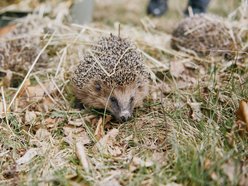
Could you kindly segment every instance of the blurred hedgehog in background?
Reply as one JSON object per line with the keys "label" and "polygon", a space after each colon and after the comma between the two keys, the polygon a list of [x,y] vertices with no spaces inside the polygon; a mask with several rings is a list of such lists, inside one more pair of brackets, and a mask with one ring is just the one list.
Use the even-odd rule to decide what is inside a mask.
{"label": "blurred hedgehog in background", "polygon": [[134,108],[141,105],[145,96],[148,94],[148,83],[149,75],[144,64],[142,55],[132,43],[126,39],[112,35],[108,36],[110,37],[104,37],[91,47],[91,50],[86,53],[80,63],[75,69],[72,79],[72,83],[76,97],[85,105],[91,107],[101,109],[106,109],[112,113],[116,120],[123,122],[131,118]]}
{"label": "blurred hedgehog in background", "polygon": [[181,21],[177,27],[173,32],[171,42],[171,47],[176,50],[181,50],[190,53],[195,53],[200,56],[222,56],[227,59],[231,59],[235,57],[236,52],[239,50],[240,46],[238,42],[232,29],[231,29],[218,17],[213,15],[205,14],[197,14],[190,17],[188,17]]}
{"label": "blurred hedgehog in background", "polygon": [[[23,74],[27,72],[37,56],[41,50],[42,44],[40,37],[45,27],[45,19],[34,15],[32,15],[25,18],[18,20],[18,22],[12,24],[14,25],[9,26],[10,30],[7,34],[1,35],[0,52],[0,68],[3,70],[9,70],[13,72],[17,72]],[[47,61],[48,57],[46,52],[43,52],[40,57],[37,66],[42,67],[46,66]]]}

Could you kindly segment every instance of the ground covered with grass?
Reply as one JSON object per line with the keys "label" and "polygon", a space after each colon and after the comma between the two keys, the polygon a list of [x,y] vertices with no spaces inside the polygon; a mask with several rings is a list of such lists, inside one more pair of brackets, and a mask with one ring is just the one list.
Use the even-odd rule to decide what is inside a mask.
{"label": "ground covered with grass", "polygon": [[[167,15],[160,18],[150,18],[145,15],[145,1],[104,1],[96,0],[93,23],[84,26],[68,24],[63,18],[69,12],[61,11],[69,7],[70,1],[62,2],[51,10],[50,17],[32,15],[27,17],[22,25],[28,25],[28,30],[19,35],[7,34],[12,32],[13,27],[8,27],[7,31],[1,32],[1,42],[9,42],[18,49],[8,50],[8,58],[20,62],[12,70],[1,64],[1,98],[0,106],[1,110],[0,139],[0,185],[97,185],[101,186],[114,185],[165,185],[169,186],[192,185],[237,185],[246,186],[248,182],[248,106],[246,102],[248,94],[248,68],[247,53],[242,53],[242,59],[239,58],[241,51],[236,51],[236,57],[231,60],[213,56],[201,57],[170,49],[171,31],[175,28],[179,20],[183,18],[182,13],[186,3],[179,4],[179,0],[170,1],[170,9]],[[70,87],[70,78],[73,68],[77,65],[84,50],[102,35],[117,34],[121,22],[121,37],[127,37],[136,43],[140,51],[144,54],[145,62],[151,73],[150,95],[145,100],[143,106],[135,110],[133,118],[129,121],[121,124],[114,122],[110,116],[101,111],[88,108],[81,110],[76,108],[75,98]],[[244,12],[248,10],[246,2],[217,0],[212,2],[209,11],[225,17],[230,24],[242,26],[242,45],[244,49],[248,43],[247,26],[247,18],[242,17]],[[24,50],[26,55],[30,50],[33,55],[28,66],[25,62],[29,60],[13,54],[20,52],[15,42],[21,39],[30,44]],[[17,7],[38,6],[36,2],[22,1]],[[53,2],[46,2],[47,6],[54,6]],[[31,50],[30,46],[36,47],[37,50]],[[9,10],[14,7],[6,6]],[[0,54],[7,54],[0,50]]]}

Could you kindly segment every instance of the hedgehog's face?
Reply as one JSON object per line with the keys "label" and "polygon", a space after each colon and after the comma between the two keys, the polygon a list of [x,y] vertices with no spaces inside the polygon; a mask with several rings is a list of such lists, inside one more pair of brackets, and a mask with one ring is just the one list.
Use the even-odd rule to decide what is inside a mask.
{"label": "hedgehog's face", "polygon": [[102,109],[106,109],[112,113],[116,120],[120,122],[124,122],[131,118],[134,108],[142,104],[144,97],[147,95],[148,91],[147,81],[139,81],[125,86],[109,87],[105,84],[101,82],[93,82],[89,83],[89,86],[83,89],[76,91],[78,97],[82,102],[84,104],[95,108]]}
{"label": "hedgehog's face", "polygon": [[133,113],[134,108],[142,104],[144,98],[147,94],[148,92],[148,88],[146,84],[137,83],[133,83],[124,87],[120,86],[113,89],[112,94],[110,92],[109,97],[107,104],[107,109],[112,113],[116,120],[121,121],[119,122],[124,122],[130,119]]}
{"label": "hedgehog's face", "polygon": [[135,96],[135,90],[126,91],[123,87],[119,87],[115,88],[109,98],[107,105],[108,110],[110,111],[117,121],[124,122],[130,119],[132,115],[135,104],[134,102]]}
{"label": "hedgehog's face", "polygon": [[106,109],[112,113],[116,120],[120,122],[124,122],[131,118],[134,108],[141,105],[143,102],[143,100],[148,93],[148,80],[144,80],[140,81],[137,81],[125,86],[110,87],[106,85],[107,84],[100,81],[93,81],[89,82],[88,86],[78,90],[78,87],[74,87],[77,98],[81,100],[84,105],[100,109]]}

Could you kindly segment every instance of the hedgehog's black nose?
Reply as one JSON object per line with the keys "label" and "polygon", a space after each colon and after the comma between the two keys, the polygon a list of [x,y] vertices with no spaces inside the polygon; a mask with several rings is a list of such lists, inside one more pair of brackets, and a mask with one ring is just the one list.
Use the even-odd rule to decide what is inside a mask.
{"label": "hedgehog's black nose", "polygon": [[122,122],[128,121],[131,117],[131,116],[130,112],[126,111],[125,111],[120,114],[120,118]]}

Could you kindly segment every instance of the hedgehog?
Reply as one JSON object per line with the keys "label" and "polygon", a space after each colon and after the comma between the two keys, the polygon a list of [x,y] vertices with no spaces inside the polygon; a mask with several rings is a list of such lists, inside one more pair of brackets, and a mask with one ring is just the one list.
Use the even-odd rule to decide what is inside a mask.
{"label": "hedgehog", "polygon": [[72,85],[76,98],[81,101],[82,104],[89,107],[108,110],[118,122],[125,122],[131,118],[134,108],[139,106],[143,103],[143,99],[147,96],[148,90],[149,74],[144,64],[142,55],[135,45],[126,38],[123,38],[110,34],[110,36],[100,38],[96,44],[92,45],[89,50],[85,52],[83,57],[78,66],[76,66],[72,79]]}
{"label": "hedgehog", "polygon": [[[0,68],[11,71],[20,73],[26,73],[41,50],[41,46],[40,37],[36,36],[42,33],[45,26],[45,20],[38,17],[34,15],[29,16],[29,17],[18,20],[18,22],[13,24],[13,22],[11,27],[10,25],[11,30],[1,38],[0,49]],[[48,57],[45,51],[41,56],[38,64],[40,68],[46,66],[47,58]],[[39,63],[42,61],[44,63]]]}
{"label": "hedgehog", "polygon": [[221,18],[210,14],[198,14],[188,17],[181,21],[177,27],[172,34],[171,47],[176,50],[182,50],[188,52],[192,51],[201,56],[222,56],[228,59],[232,59],[235,55],[235,52],[239,49],[239,45],[232,29],[227,26]]}

